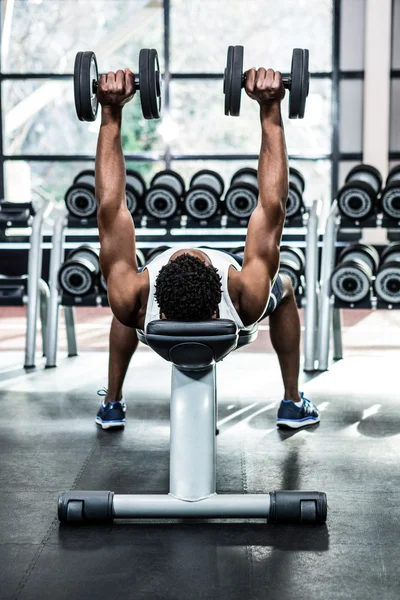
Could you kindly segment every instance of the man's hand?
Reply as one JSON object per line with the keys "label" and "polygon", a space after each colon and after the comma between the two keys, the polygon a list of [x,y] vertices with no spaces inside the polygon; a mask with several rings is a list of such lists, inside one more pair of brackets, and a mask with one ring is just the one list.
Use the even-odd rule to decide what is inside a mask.
{"label": "man's hand", "polygon": [[129,69],[125,69],[125,71],[119,70],[115,73],[111,72],[106,75],[104,74],[100,76],[97,95],[100,104],[104,107],[117,107],[121,108],[134,97],[135,91],[134,74]]}
{"label": "man's hand", "polygon": [[263,68],[258,69],[252,68],[246,72],[246,76],[245,89],[248,96],[256,101],[261,105],[268,105],[272,103],[280,103],[285,95],[285,89],[282,82],[282,74],[278,71],[274,71],[271,69],[266,70]]}

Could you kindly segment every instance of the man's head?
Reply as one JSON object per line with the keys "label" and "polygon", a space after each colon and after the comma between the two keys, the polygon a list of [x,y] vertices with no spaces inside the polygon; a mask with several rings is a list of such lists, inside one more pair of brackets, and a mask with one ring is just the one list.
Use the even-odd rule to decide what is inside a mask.
{"label": "man's head", "polygon": [[211,319],[216,315],[221,298],[221,279],[216,268],[214,268],[208,258],[203,252],[195,250],[186,251],[180,251],[173,255],[168,263],[161,268],[155,283],[156,288],[155,295],[161,313],[166,319],[178,321],[198,321]]}

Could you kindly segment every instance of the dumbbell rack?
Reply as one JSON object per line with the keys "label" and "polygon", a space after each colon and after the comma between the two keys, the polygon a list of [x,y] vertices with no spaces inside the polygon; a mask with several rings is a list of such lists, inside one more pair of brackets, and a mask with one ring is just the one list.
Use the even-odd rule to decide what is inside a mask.
{"label": "dumbbell rack", "polygon": [[[389,303],[375,296],[371,287],[370,297],[355,303],[346,303],[335,297],[331,292],[331,277],[335,266],[336,248],[347,246],[348,241],[358,241],[362,235],[362,228],[383,228],[388,230],[388,239],[398,240],[400,236],[400,231],[392,231],[400,227],[400,222],[389,218],[378,215],[359,221],[353,221],[342,217],[339,212],[336,199],[332,205],[326,224],[321,262],[321,278],[320,317],[318,330],[317,357],[317,371],[324,371],[328,370],[330,342],[331,324],[333,336],[333,360],[339,360],[343,358],[343,352],[340,309],[380,309],[391,310],[400,309],[400,305]],[[376,249],[380,254],[385,246],[373,244]],[[344,234],[345,241],[338,241],[338,232]]]}
{"label": "dumbbell rack", "polygon": [[[97,230],[97,222],[95,218],[82,220],[71,217],[65,210],[61,210],[54,227],[50,265],[50,296],[48,320],[48,342],[46,368],[56,367],[58,335],[59,306],[64,306],[68,347],[68,356],[77,356],[77,348],[73,308],[79,306],[109,306],[106,292],[92,293],[82,297],[60,294],[58,287],[58,271],[62,265],[65,246],[76,246],[72,243],[65,244],[65,236],[79,230],[85,230],[85,242],[87,242],[88,230]],[[248,220],[242,222],[224,217],[216,217],[206,222],[201,222],[185,217],[180,216],[164,222],[148,217],[135,217],[134,221],[136,230],[137,248],[148,249],[164,245],[184,247],[189,243],[194,246],[206,245],[212,248],[225,249],[245,244]],[[305,308],[305,331],[304,352],[305,356],[304,371],[311,371],[315,362],[318,300],[319,245],[322,245],[318,231],[319,204],[316,200],[307,215],[288,220],[283,236],[284,244],[307,248],[307,254],[305,278],[307,282],[304,295],[297,297],[298,306]],[[89,243],[98,247],[98,241]]]}
{"label": "dumbbell rack", "polygon": [[[41,322],[42,344],[42,354],[46,357],[47,341],[47,317],[50,292],[47,283],[41,278],[43,251],[43,224],[49,207],[44,204],[34,211],[30,203],[13,204],[6,202],[0,202],[0,228],[5,231],[6,229],[31,227],[31,234],[29,240],[28,265],[26,276],[0,277],[0,306],[27,306],[27,319],[25,345],[24,368],[34,368],[36,364],[37,317],[39,312]],[[5,242],[0,244],[0,250],[8,250],[13,247],[13,242]]]}

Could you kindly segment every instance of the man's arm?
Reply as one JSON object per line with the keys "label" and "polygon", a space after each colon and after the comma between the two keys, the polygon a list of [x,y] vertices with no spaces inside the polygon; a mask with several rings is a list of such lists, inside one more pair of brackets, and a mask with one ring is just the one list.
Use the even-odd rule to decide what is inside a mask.
{"label": "man's arm", "polygon": [[242,271],[240,275],[239,306],[240,314],[247,323],[254,322],[260,318],[265,310],[273,280],[276,276],[279,268],[279,251],[285,216],[288,187],[288,160],[280,105],[285,93],[280,73],[269,70],[259,69],[257,73],[254,69],[249,71],[246,80],[246,90],[249,96],[258,101],[260,105],[261,137],[261,145],[258,168],[259,197],[257,206],[250,219],[247,232]]}
{"label": "man's arm", "polygon": [[97,214],[100,242],[100,263],[102,272],[107,282],[109,302],[113,313],[122,324],[130,325],[139,309],[139,287],[134,226],[133,219],[127,208],[125,194],[126,172],[121,139],[122,107],[134,96],[134,80],[132,72],[126,70],[104,75],[100,78],[98,95],[102,108],[102,118],[97,147],[95,171],[95,184],[98,209]]}

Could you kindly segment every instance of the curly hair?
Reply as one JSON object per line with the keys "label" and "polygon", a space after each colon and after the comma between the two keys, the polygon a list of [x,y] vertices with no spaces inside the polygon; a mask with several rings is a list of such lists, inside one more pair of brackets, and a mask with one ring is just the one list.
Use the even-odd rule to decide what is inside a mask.
{"label": "curly hair", "polygon": [[162,267],[155,282],[155,297],[160,309],[167,319],[178,321],[198,321],[211,319],[216,312],[221,299],[222,292],[221,279],[216,268],[207,265],[197,257],[184,253]]}

